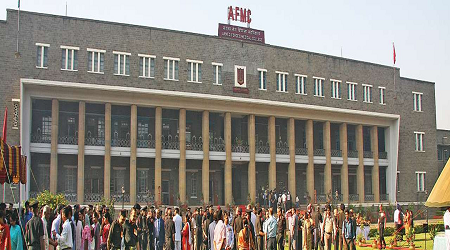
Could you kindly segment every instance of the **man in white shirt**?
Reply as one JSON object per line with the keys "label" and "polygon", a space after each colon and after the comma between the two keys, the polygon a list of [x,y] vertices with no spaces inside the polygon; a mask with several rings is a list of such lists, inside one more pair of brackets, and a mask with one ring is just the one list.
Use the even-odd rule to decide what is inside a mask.
{"label": "man in white shirt", "polygon": [[226,243],[226,226],[223,221],[222,216],[222,212],[223,211],[219,210],[215,213],[217,213],[217,218],[218,220],[216,225],[214,229],[214,250],[220,250],[225,249]]}
{"label": "man in white shirt", "polygon": [[61,216],[64,206],[60,205],[59,205],[57,209],[57,214],[58,212],[57,218],[53,220],[51,229],[51,233],[54,240],[55,239],[53,235],[54,235],[54,233],[58,234],[61,232],[59,231],[61,220]]}
{"label": "man in white shirt", "polygon": [[444,215],[444,226],[445,230],[446,246],[447,244],[446,249],[449,250],[450,250],[450,206],[446,211]]}
{"label": "man in white shirt", "polygon": [[181,250],[181,237],[182,223],[182,219],[180,215],[179,214],[179,209],[177,206],[175,209],[175,215],[173,218],[173,220],[175,228],[175,237],[174,241],[175,245],[175,250]]}
{"label": "man in white shirt", "polygon": [[[252,210],[252,208],[251,204],[248,204],[247,207],[247,209],[252,211],[251,214],[251,218],[250,219],[253,226],[255,226],[256,222],[256,219],[255,208]],[[254,236],[253,236],[255,240],[256,234],[256,232]]]}
{"label": "man in white shirt", "polygon": [[396,239],[402,240],[403,238],[402,229],[403,231],[403,214],[401,210],[401,205],[399,204],[397,204],[397,208],[394,213],[394,220],[395,226],[396,232],[395,230]]}
{"label": "man in white shirt", "polygon": [[63,250],[68,249],[72,249],[73,247],[72,230],[70,222],[71,215],[72,213],[72,208],[69,206],[67,206],[63,209],[62,218],[63,225],[61,234],[56,234],[56,232],[53,232],[58,244],[58,249]]}

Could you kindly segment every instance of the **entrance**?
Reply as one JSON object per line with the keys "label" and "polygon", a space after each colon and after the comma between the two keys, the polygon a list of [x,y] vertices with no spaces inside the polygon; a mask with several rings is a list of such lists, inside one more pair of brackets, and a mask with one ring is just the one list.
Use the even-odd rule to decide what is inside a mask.
{"label": "entrance", "polygon": [[162,204],[169,204],[170,198],[169,185],[169,181],[167,180],[163,180],[162,183],[162,188],[161,192],[162,198]]}

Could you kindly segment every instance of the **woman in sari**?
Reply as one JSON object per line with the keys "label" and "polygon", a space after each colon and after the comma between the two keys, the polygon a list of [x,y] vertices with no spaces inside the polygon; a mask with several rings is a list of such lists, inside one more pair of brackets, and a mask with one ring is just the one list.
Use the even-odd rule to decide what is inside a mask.
{"label": "woman in sari", "polygon": [[185,216],[185,223],[184,227],[182,231],[182,249],[185,250],[189,250],[191,249],[190,244],[191,246],[190,223],[190,216],[188,212]]}
{"label": "woman in sari", "polygon": [[310,215],[309,213],[305,213],[305,218],[303,224],[303,246],[303,250],[312,250],[313,246],[313,225],[313,221],[310,217]]}
{"label": "woman in sari", "polygon": [[253,250],[254,248],[254,241],[249,226],[248,221],[245,217],[243,220],[243,229],[239,232],[238,239],[238,250]]}
{"label": "woman in sari", "polygon": [[18,216],[16,212],[13,212],[13,213],[10,219],[10,228],[11,246],[11,250],[23,250],[23,245],[22,238],[21,229],[19,225],[17,225],[18,220]]}

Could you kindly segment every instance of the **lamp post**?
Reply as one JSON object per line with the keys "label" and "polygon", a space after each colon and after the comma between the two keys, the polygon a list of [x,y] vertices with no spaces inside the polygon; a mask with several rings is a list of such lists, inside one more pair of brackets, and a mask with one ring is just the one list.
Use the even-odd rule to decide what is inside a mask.
{"label": "lamp post", "polygon": [[121,189],[122,195],[122,209],[124,209],[124,200],[125,190],[123,185]]}

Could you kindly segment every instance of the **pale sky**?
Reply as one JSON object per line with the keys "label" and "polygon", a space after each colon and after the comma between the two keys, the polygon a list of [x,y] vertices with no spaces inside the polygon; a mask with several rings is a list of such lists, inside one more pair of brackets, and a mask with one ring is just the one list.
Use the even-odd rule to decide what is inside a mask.
{"label": "pale sky", "polygon": [[[347,1],[306,1],[302,0],[282,1],[249,0],[235,1],[210,0],[198,1],[174,0],[168,1],[66,0],[21,0],[21,10],[61,15],[65,15],[67,1],[69,16],[141,25],[213,35],[217,35],[218,23],[227,23],[227,6],[238,6],[252,10],[252,28],[264,30],[266,43],[274,45],[331,55],[340,56],[342,47],[343,57],[392,66],[392,42],[395,42],[397,57],[396,67],[399,67],[401,76],[435,82],[437,121],[437,128],[450,129],[450,83],[447,76],[450,72],[450,0],[428,1],[396,0],[392,1],[367,1],[363,0]],[[18,0],[0,0],[0,20],[6,20],[6,8],[17,9]]]}

